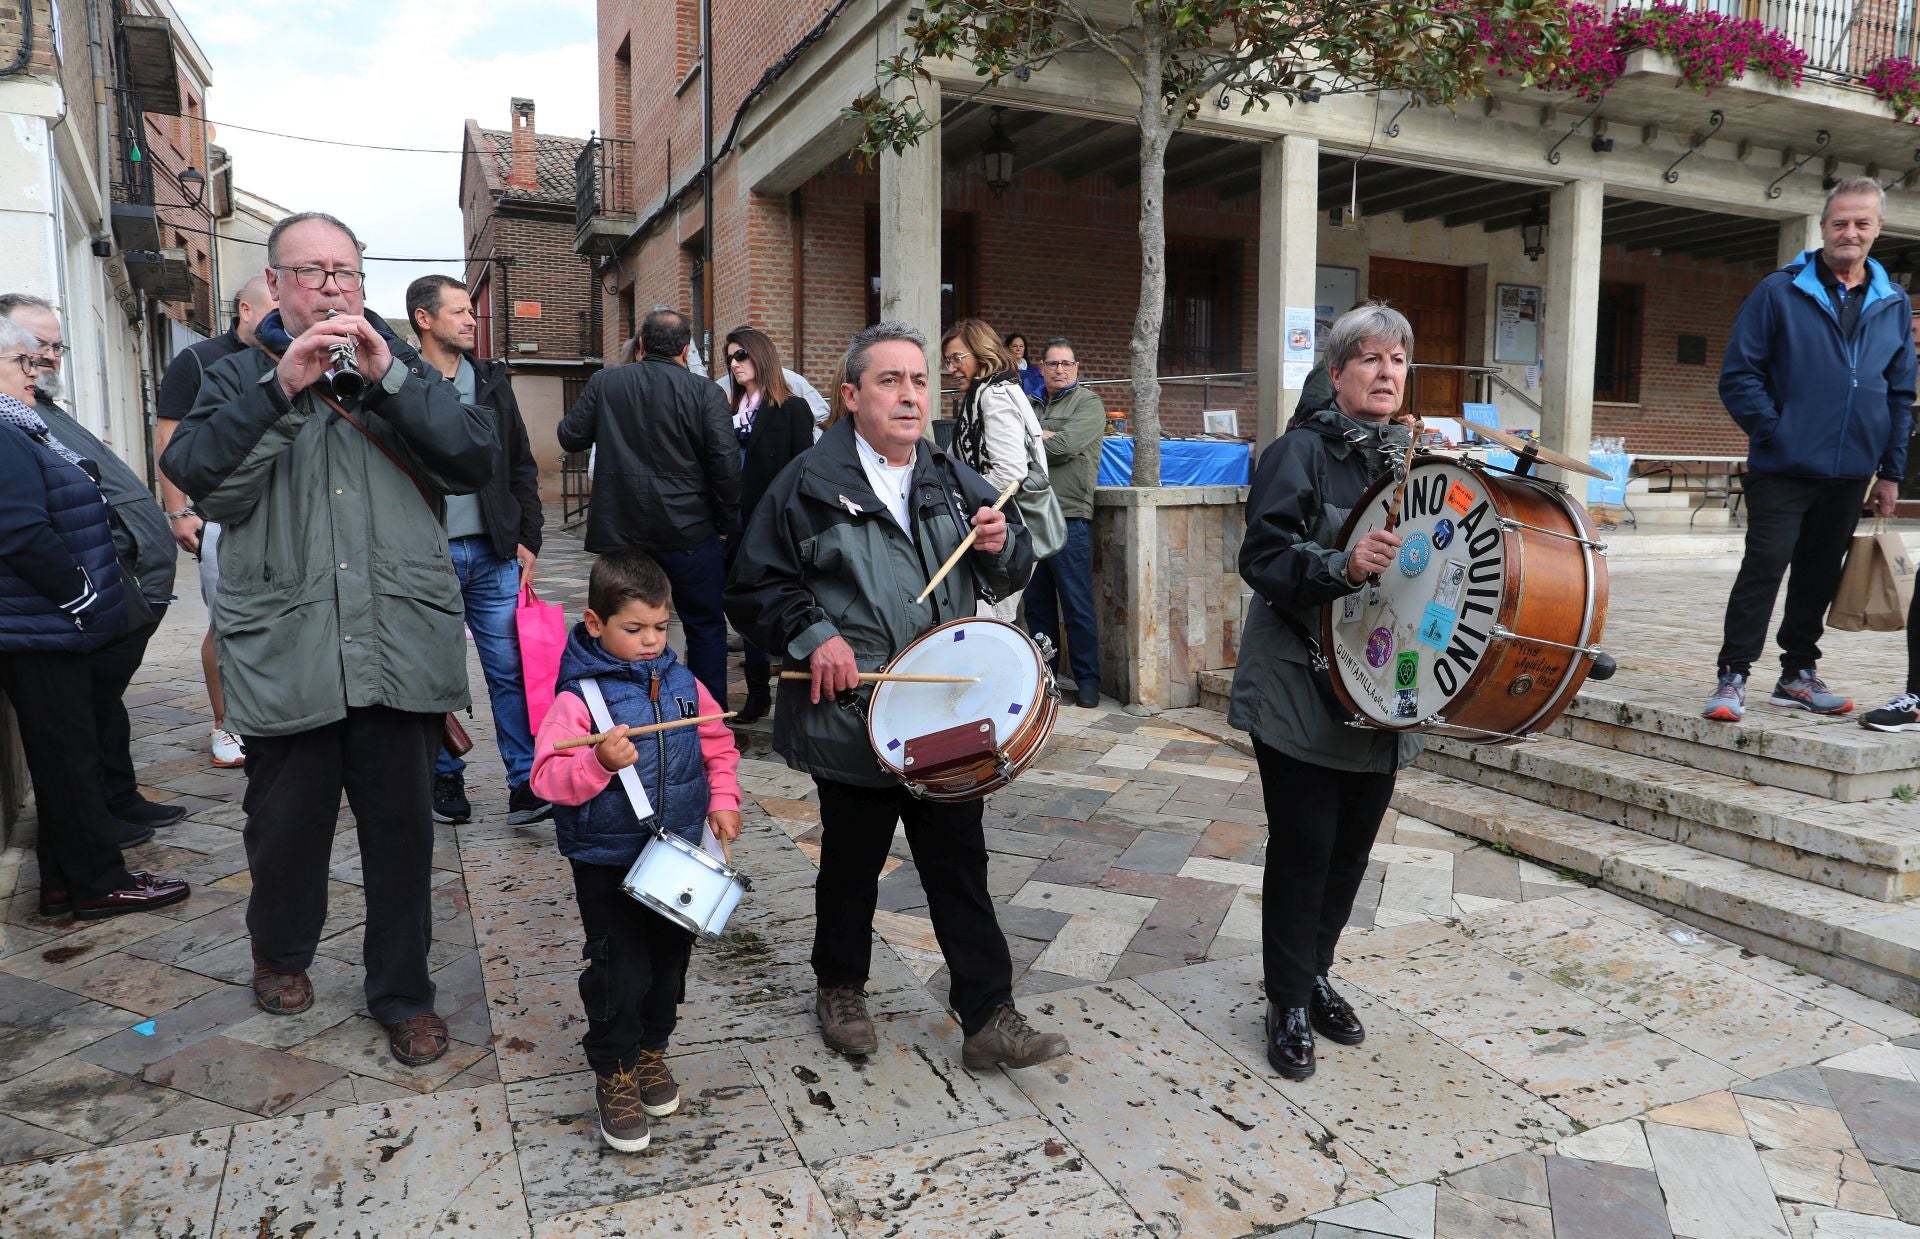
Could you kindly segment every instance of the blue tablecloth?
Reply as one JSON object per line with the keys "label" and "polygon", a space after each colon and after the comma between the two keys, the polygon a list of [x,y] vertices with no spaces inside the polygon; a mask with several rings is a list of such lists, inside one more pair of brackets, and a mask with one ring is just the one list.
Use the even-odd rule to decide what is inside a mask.
{"label": "blue tablecloth", "polygon": [[[1162,439],[1161,444],[1161,481],[1163,486],[1247,485],[1250,479],[1251,445],[1245,441]],[[1131,484],[1135,440],[1130,436],[1110,436],[1103,439],[1097,481],[1100,486],[1125,486]]]}
{"label": "blue tablecloth", "polygon": [[[1630,454],[1595,451],[1589,453],[1589,461],[1594,467],[1609,472],[1608,480],[1587,478],[1586,503],[1594,504],[1624,505],[1626,488],[1629,478],[1633,459]],[[1511,469],[1517,462],[1514,453],[1492,448],[1485,455],[1488,464]]]}

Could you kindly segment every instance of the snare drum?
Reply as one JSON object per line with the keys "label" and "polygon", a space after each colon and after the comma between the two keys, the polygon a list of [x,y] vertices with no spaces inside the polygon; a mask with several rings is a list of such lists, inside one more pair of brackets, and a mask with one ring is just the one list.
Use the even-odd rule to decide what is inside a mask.
{"label": "snare drum", "polygon": [[[1322,633],[1335,692],[1361,724],[1382,729],[1429,731],[1487,744],[1511,743],[1544,729],[1570,704],[1593,665],[1605,621],[1608,581],[1604,552],[1586,512],[1565,488],[1540,478],[1494,472],[1475,462],[1422,455],[1412,462],[1397,532],[1404,540],[1395,562],[1373,582],[1326,605]],[[1383,527],[1396,480],[1390,472],[1375,481],[1354,509],[1338,544],[1351,548],[1366,531]]]}
{"label": "snare drum", "polygon": [[961,618],[934,627],[904,647],[883,670],[892,673],[977,676],[977,682],[964,684],[880,683],[874,689],[868,711],[869,741],[878,759],[918,796],[935,801],[976,800],[1008,783],[1036,759],[1056,722],[1059,691],[1037,645],[1015,625],[987,618]]}
{"label": "snare drum", "polygon": [[662,832],[650,838],[622,881],[622,891],[661,915],[702,938],[712,940],[721,937],[727,921],[751,883],[720,858],[674,834]]}

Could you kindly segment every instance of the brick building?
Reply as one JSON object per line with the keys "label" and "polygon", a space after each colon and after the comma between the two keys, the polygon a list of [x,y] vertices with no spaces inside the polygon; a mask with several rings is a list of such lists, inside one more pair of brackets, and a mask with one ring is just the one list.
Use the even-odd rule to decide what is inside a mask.
{"label": "brick building", "polygon": [[573,253],[575,162],[587,140],[538,134],[533,99],[511,100],[511,130],[487,130],[471,119],[465,123],[460,193],[466,274],[479,322],[478,354],[507,360],[535,454],[541,462],[543,492],[559,496],[561,456],[553,430],[602,359],[601,303],[593,264]]}
{"label": "brick building", "polygon": [[[1243,432],[1271,434],[1297,396],[1280,356],[1287,307],[1312,307],[1322,322],[1364,298],[1385,297],[1407,311],[1417,331],[1415,396],[1423,412],[1457,411],[1463,399],[1493,403],[1504,426],[1537,427],[1548,442],[1583,455],[1593,435],[1620,436],[1638,454],[1739,453],[1744,445],[1716,396],[1719,361],[1738,302],[1769,269],[1817,243],[1817,217],[1830,179],[1871,173],[1890,187],[1886,232],[1875,253],[1904,282],[1920,264],[1920,206],[1909,188],[1913,138],[1861,83],[1874,55],[1914,45],[1913,22],[1872,7],[1817,0],[1775,23],[1810,56],[1798,88],[1748,76],[1706,95],[1678,88],[1679,67],[1656,52],[1633,53],[1602,107],[1497,80],[1493,97],[1449,113],[1356,94],[1261,110],[1203,108],[1168,149],[1169,311],[1160,351],[1162,377],[1228,373],[1238,379],[1169,383],[1162,404],[1168,433],[1197,432],[1201,407],[1238,409]],[[755,0],[601,0],[599,26],[601,137],[582,158],[575,248],[605,263],[605,348],[630,333],[636,314],[658,301],[690,307],[704,330],[749,322],[771,333],[789,365],[824,381],[850,333],[885,310],[933,332],[959,314],[980,314],[1005,331],[1074,337],[1087,380],[1123,378],[1138,285],[1137,93],[1118,67],[1096,55],[1067,55],[989,88],[964,64],[934,64],[917,98],[942,124],[915,147],[864,170],[845,157],[855,135],[839,112],[875,83],[874,62],[898,47],[913,4],[802,6]],[[982,151],[997,133],[1014,145],[1014,180],[998,192],[986,184]],[[1122,384],[1101,389],[1109,409],[1127,407]]]}

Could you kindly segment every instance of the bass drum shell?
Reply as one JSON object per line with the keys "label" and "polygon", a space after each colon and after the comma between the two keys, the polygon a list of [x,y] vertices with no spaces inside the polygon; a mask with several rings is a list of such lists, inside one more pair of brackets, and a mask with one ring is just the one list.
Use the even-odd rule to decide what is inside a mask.
{"label": "bass drum shell", "polygon": [[[931,628],[901,649],[882,670],[893,673],[980,677],[975,684],[881,683],[875,686],[868,707],[869,742],[880,764],[925,799],[950,803],[978,799],[1008,784],[1036,759],[1052,731],[1058,712],[1058,690],[1036,644],[1017,626],[989,618],[964,617]],[[904,765],[905,741],[980,719],[994,723],[995,752],[970,763],[924,776],[912,774]]]}
{"label": "bass drum shell", "polygon": [[[1541,479],[1496,472],[1474,461],[1417,455],[1412,465],[1399,528],[1405,542],[1395,564],[1355,594],[1326,605],[1321,632],[1335,694],[1359,723],[1384,730],[1429,732],[1490,744],[1507,744],[1544,730],[1572,703],[1593,662],[1572,648],[1597,646],[1603,634],[1608,588],[1606,561],[1586,510],[1564,489]],[[1337,544],[1349,550],[1366,531],[1384,527],[1396,480],[1388,473],[1369,487],[1347,521]]]}

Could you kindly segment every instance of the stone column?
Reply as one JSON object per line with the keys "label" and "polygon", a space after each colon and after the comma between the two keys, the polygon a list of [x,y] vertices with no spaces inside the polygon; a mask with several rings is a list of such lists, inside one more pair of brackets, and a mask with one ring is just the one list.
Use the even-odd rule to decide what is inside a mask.
{"label": "stone column", "polygon": [[1545,445],[1584,461],[1590,451],[1603,205],[1603,181],[1578,179],[1550,192],[1550,219],[1547,237],[1547,285],[1544,291],[1545,342],[1541,437]]}
{"label": "stone column", "polygon": [[1253,421],[1263,449],[1284,427],[1301,395],[1299,386],[1284,386],[1281,352],[1288,305],[1313,305],[1313,265],[1319,251],[1319,139],[1285,133],[1260,151],[1260,314],[1256,368],[1260,373],[1260,403]]}
{"label": "stone column", "polygon": [[[880,318],[901,319],[920,329],[927,336],[930,386],[937,392],[940,379],[939,362],[941,243],[941,130],[935,129],[899,155],[884,149],[880,157]],[[922,81],[917,87],[919,103],[929,116],[939,116],[941,105],[939,82]]]}
{"label": "stone column", "polygon": [[1258,265],[1257,358],[1259,403],[1256,415],[1257,443],[1263,447],[1280,433],[1300,395],[1301,387],[1284,385],[1282,358],[1286,307],[1311,307],[1315,304],[1318,214],[1318,139],[1287,134],[1266,144],[1262,150]]}
{"label": "stone column", "polygon": [[1783,267],[1799,258],[1803,252],[1822,248],[1822,239],[1819,214],[1795,217],[1780,221],[1776,257],[1776,267]]}

